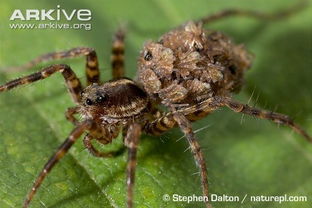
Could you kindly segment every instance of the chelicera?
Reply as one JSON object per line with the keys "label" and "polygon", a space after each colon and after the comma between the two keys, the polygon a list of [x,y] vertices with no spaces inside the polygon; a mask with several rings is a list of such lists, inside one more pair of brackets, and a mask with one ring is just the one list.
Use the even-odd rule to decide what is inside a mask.
{"label": "chelicera", "polygon": [[[124,77],[124,32],[120,29],[116,34],[113,42],[112,57],[112,80],[101,83],[97,56],[94,49],[82,47],[60,52],[55,52],[40,56],[19,69],[30,68],[41,62],[58,59],[86,56],[86,68],[87,84],[84,88],[70,66],[63,64],[55,64],[44,68],[40,71],[12,81],[0,86],[0,92],[8,91],[18,86],[27,84],[47,78],[57,72],[62,73],[69,92],[76,106],[68,109],[65,114],[67,119],[74,124],[74,128],[68,137],[46,164],[37,178],[24,203],[24,208],[28,207],[36,192],[47,175],[59,160],[63,158],[73,144],[85,133],[83,143],[93,156],[100,157],[113,157],[117,152],[101,152],[94,147],[91,141],[94,140],[104,145],[112,142],[118,135],[121,130],[124,134],[124,143],[128,150],[127,179],[127,204],[129,208],[133,207],[133,193],[137,148],[141,132],[154,135],[159,135],[177,126],[181,129],[186,136],[194,156],[196,163],[200,169],[203,195],[208,197],[207,169],[202,152],[193,132],[191,122],[201,119],[220,107],[226,107],[236,112],[250,115],[285,125],[291,128],[311,143],[312,139],[307,133],[288,116],[251,107],[234,100],[231,95],[239,91],[242,85],[245,72],[251,67],[252,57],[243,45],[238,45],[232,42],[230,38],[219,32],[205,30],[203,26],[208,23],[227,17],[235,15],[243,15],[263,19],[277,19],[290,15],[303,6],[301,4],[288,10],[272,15],[252,11],[234,10],[227,10],[203,18],[197,21],[190,21],[165,34],[157,41],[150,41],[145,44],[138,61],[138,80],[134,81]],[[77,119],[75,114],[81,114],[82,120]],[[161,105],[166,107],[167,111],[160,110]],[[209,201],[205,204],[210,207]]]}

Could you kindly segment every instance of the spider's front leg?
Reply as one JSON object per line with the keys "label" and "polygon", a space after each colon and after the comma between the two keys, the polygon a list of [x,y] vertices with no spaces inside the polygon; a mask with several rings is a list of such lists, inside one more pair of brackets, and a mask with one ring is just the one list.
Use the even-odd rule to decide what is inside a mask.
{"label": "spider's front leg", "polygon": [[45,165],[43,169],[40,173],[32,187],[31,191],[28,194],[23,206],[25,208],[27,208],[29,204],[34,196],[37,190],[40,186],[47,175],[57,163],[60,159],[62,159],[71,147],[77,140],[86,130],[90,130],[92,129],[94,125],[93,121],[88,120],[81,123],[71,132],[69,137],[68,137],[58,149],[57,151],[49,160]]}
{"label": "spider's front leg", "polygon": [[23,65],[18,67],[10,67],[9,66],[8,71],[18,71],[28,69],[33,67],[43,62],[68,58],[80,57],[81,56],[86,56],[86,68],[85,68],[87,80],[87,85],[89,85],[93,83],[99,83],[100,81],[100,77],[98,60],[97,55],[94,49],[85,47],[78,47],[66,51],[62,51],[49,53],[42,55]]}
{"label": "spider's front leg", "polygon": [[112,70],[112,75],[113,79],[116,79],[124,77],[124,56],[125,48],[124,44],[125,34],[124,28],[119,28],[115,34],[114,33],[112,48],[111,62]]}
{"label": "spider's front leg", "polygon": [[42,80],[48,77],[57,72],[61,72],[65,80],[68,89],[75,103],[79,103],[79,102],[81,98],[81,94],[82,88],[80,80],[78,79],[76,75],[73,71],[68,65],[60,64],[55,64],[57,65],[52,65],[48,67],[44,68],[40,71],[24,77],[13,80],[5,84],[0,86],[0,93],[6,91],[10,90],[21,85],[23,85],[35,82],[35,81]]}
{"label": "spider's front leg", "polygon": [[135,178],[135,172],[137,160],[137,147],[139,142],[139,138],[141,134],[141,126],[136,123],[132,123],[134,124],[130,124],[129,129],[128,127],[127,132],[125,140],[125,144],[128,148],[128,154],[127,175],[127,206],[128,208],[132,208],[133,206],[133,190]]}
{"label": "spider's front leg", "polygon": [[92,143],[92,140],[99,140],[97,139],[96,139],[92,136],[89,134],[88,134],[84,137],[83,141],[84,145],[93,156],[98,157],[104,157],[102,158],[109,157],[113,157],[118,155],[122,153],[124,149],[123,147],[120,151],[103,152],[101,152],[94,147]]}
{"label": "spider's front leg", "polygon": [[80,107],[78,106],[74,106],[76,107],[71,107],[66,110],[65,115],[66,119],[75,125],[77,125],[79,122],[75,116],[74,115],[79,113]]}

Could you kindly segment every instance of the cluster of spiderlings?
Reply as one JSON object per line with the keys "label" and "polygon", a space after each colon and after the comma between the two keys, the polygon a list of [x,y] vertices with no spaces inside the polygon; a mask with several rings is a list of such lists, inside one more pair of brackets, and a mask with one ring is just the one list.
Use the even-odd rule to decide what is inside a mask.
{"label": "cluster of spiderlings", "polygon": [[161,100],[166,100],[172,103],[196,103],[202,100],[215,95],[225,95],[234,91],[238,91],[242,83],[244,73],[251,65],[252,56],[247,52],[243,46],[232,43],[230,39],[224,35],[218,32],[209,32],[203,29],[202,25],[193,22],[189,22],[184,25],[165,34],[156,42],[150,41],[145,44],[139,59],[139,80],[150,95]]}

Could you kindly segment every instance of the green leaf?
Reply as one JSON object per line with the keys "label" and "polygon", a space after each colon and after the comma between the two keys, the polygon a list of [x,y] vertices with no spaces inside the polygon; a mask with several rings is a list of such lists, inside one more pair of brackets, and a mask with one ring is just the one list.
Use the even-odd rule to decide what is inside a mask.
{"label": "green leaf", "polygon": [[[0,1],[0,39],[1,43],[0,67],[20,65],[41,54],[82,46],[95,47],[99,55],[102,72],[102,79],[108,80],[111,76],[109,62],[112,35],[120,23],[128,23],[126,63],[128,77],[134,77],[136,69],[136,58],[145,40],[156,39],[163,33],[188,20],[197,18],[227,8],[256,9],[260,11],[271,12],[293,5],[296,1],[277,0],[273,2],[238,0],[227,1],[183,0],[122,1],[74,0],[53,2],[32,0],[26,1]],[[286,208],[307,207],[311,204],[312,184],[312,147],[304,139],[287,128],[279,128],[270,122],[239,115],[225,109],[221,109],[206,118],[194,124],[194,129],[207,127],[196,134],[204,151],[209,173],[210,193],[240,196],[241,200],[247,194],[246,202],[213,202],[214,207],[271,207]],[[228,19],[211,24],[208,28],[222,31],[231,36],[236,42],[245,44],[256,56],[253,67],[247,75],[245,88],[236,98],[246,103],[254,91],[253,102],[259,107],[278,111],[292,116],[312,134],[312,98],[311,71],[312,61],[311,26],[312,8],[309,7],[294,16],[277,22],[267,22],[238,17]],[[35,178],[48,159],[73,128],[65,119],[64,114],[65,109],[73,105],[68,95],[61,75],[56,75],[46,80],[29,85],[0,95],[0,207],[20,207]],[[93,158],[83,147],[80,139],[64,159],[55,167],[44,182],[32,202],[31,207],[125,207],[126,195],[125,176],[126,154],[110,159]],[[177,128],[159,137],[142,136],[140,144],[135,189],[135,207],[205,207],[202,202],[166,202],[161,199],[164,194],[201,195],[200,179],[191,152],[185,151],[189,145],[184,139],[177,141],[182,135]],[[9,18],[14,9],[55,9],[58,4],[68,11],[81,8],[92,9],[92,31],[74,30],[19,30],[9,29]],[[285,195],[307,195],[309,202],[250,202],[250,195]],[[84,58],[60,61],[54,63],[68,63],[84,79]],[[32,70],[18,73],[0,74],[0,83],[39,70],[39,66]],[[114,144],[103,148],[107,150],[120,147],[122,138],[118,138]]]}

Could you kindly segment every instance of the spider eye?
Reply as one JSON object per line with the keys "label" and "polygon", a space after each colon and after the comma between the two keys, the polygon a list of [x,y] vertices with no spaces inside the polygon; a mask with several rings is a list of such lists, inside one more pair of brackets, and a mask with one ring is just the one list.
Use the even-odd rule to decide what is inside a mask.
{"label": "spider eye", "polygon": [[88,105],[92,105],[93,104],[92,100],[88,99],[86,99],[86,104]]}
{"label": "spider eye", "polygon": [[235,75],[237,70],[237,69],[235,65],[231,65],[230,67],[229,65],[229,69],[232,75]]}
{"label": "spider eye", "polygon": [[101,95],[97,97],[96,100],[97,103],[101,103],[105,101],[107,97],[108,96],[105,96]]}
{"label": "spider eye", "polygon": [[145,51],[144,56],[144,60],[148,61],[152,60],[153,57],[151,52],[149,51]]}

